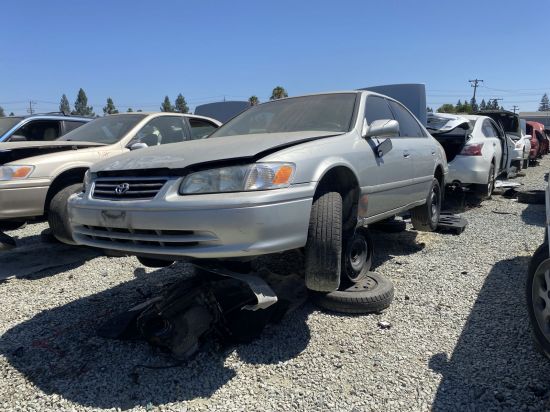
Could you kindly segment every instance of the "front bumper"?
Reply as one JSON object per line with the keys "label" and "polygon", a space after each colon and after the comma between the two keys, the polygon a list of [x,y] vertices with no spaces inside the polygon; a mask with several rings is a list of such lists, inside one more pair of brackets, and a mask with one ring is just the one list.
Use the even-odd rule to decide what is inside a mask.
{"label": "front bumper", "polygon": [[27,180],[9,181],[4,181],[0,182],[0,220],[32,217],[41,216],[44,212],[44,205],[50,183],[49,179],[25,179]]}
{"label": "front bumper", "polygon": [[118,201],[93,199],[89,192],[71,196],[68,207],[74,241],[80,244],[138,255],[171,259],[194,258],[240,258],[278,252],[303,247],[306,243],[314,184],[300,184],[284,189],[256,192],[192,195],[182,196],[177,194],[178,181],[169,183],[154,199],[142,201]]}

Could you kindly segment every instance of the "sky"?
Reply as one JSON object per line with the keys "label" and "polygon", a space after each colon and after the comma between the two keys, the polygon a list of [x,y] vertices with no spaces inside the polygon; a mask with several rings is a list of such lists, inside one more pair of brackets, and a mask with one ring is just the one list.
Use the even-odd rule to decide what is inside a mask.
{"label": "sky", "polygon": [[7,113],[25,114],[31,99],[35,110],[42,112],[58,110],[61,95],[65,93],[73,105],[79,88],[84,89],[95,112],[101,114],[107,98],[111,97],[120,111],[129,108],[156,111],[167,94],[173,102],[178,93],[182,93],[190,106],[222,100],[244,100],[254,94],[266,102],[275,86],[283,86],[291,96],[324,91],[344,90],[393,83],[425,83],[429,106],[435,109],[442,104],[472,98],[473,89],[468,81],[475,78],[484,80],[477,92],[477,99],[502,98],[500,104],[509,110],[516,104],[521,111],[536,110],[542,94],[550,92],[550,4],[547,0],[501,1],[414,1],[398,0],[372,1],[286,1],[138,1],[86,1],[29,0],[3,2],[0,29],[0,104]]}

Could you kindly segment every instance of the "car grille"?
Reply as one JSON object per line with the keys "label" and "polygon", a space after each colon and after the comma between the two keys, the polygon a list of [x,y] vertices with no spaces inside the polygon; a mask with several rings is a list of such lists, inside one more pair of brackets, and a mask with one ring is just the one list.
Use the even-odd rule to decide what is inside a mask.
{"label": "car grille", "polygon": [[[85,225],[73,227],[75,234],[94,242],[108,243],[112,245],[124,245],[129,246],[134,245],[163,248],[170,247],[189,247],[196,246],[199,242],[216,241],[219,239],[212,233],[208,232],[198,232],[187,230],[162,230],[132,229],[108,227]],[[110,246],[106,244],[105,247]]]}
{"label": "car grille", "polygon": [[119,200],[141,200],[154,198],[162,188],[168,179],[164,178],[107,178],[96,180],[93,188],[92,197],[96,199]]}

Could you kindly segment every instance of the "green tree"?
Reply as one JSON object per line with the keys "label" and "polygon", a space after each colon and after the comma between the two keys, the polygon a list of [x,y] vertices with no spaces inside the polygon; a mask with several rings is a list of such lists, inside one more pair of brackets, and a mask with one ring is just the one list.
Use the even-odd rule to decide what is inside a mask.
{"label": "green tree", "polygon": [[14,112],[10,112],[9,117],[10,115],[10,117],[15,115]]}
{"label": "green tree", "polygon": [[550,111],[550,102],[547,93],[545,93],[542,97],[540,102],[538,111]]}
{"label": "green tree", "polygon": [[180,92],[177,97],[175,101],[175,105],[174,110],[179,113],[187,113],[189,112],[189,108],[183,95]]}
{"label": "green tree", "polygon": [[80,88],[78,93],[77,98],[74,104],[74,109],[71,113],[75,115],[88,116],[95,117],[95,113],[93,111],[93,107],[88,106],[88,100],[86,94],[82,88]]}
{"label": "green tree", "polygon": [[463,112],[463,105],[460,99],[459,99],[455,107],[455,112],[457,112],[458,113]]}
{"label": "green tree", "polygon": [[133,112],[133,110],[130,106],[127,110],[127,112]]}
{"label": "green tree", "polygon": [[142,112],[142,109],[138,109],[137,112]]}
{"label": "green tree", "polygon": [[456,113],[455,106],[451,104],[447,103],[448,104],[444,104],[437,109],[437,112],[440,113]]}
{"label": "green tree", "polygon": [[65,94],[63,94],[61,98],[59,107],[59,111],[65,114],[69,114],[71,112],[69,100]]}
{"label": "green tree", "polygon": [[249,97],[248,101],[251,106],[254,106],[259,104],[260,102],[258,97],[254,95],[250,97]]}
{"label": "green tree", "polygon": [[112,98],[108,97],[107,100],[106,106],[103,107],[103,111],[104,115],[116,114],[120,112],[116,109],[116,108],[112,99]]}
{"label": "green tree", "polygon": [[433,108],[429,107],[427,107],[427,112],[432,113],[433,113]]}
{"label": "green tree", "polygon": [[174,107],[172,105],[168,96],[165,96],[164,100],[160,108],[161,111],[164,112],[172,112],[174,111]]}
{"label": "green tree", "polygon": [[487,105],[484,99],[483,98],[479,107],[479,110],[484,111],[482,110],[486,110],[487,106]]}
{"label": "green tree", "polygon": [[5,112],[3,108],[3,107],[0,106],[0,117],[5,117]]}
{"label": "green tree", "polygon": [[272,94],[270,98],[270,100],[274,100],[288,97],[288,93],[287,92],[283,87],[279,86],[278,86],[273,89]]}
{"label": "green tree", "polygon": [[470,113],[477,112],[479,109],[479,107],[475,98],[472,98],[470,101],[471,110]]}

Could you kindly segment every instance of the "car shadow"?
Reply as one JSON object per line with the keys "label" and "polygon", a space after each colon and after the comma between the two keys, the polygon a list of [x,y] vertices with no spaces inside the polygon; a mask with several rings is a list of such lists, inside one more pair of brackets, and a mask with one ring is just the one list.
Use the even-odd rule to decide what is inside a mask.
{"label": "car shadow", "polygon": [[187,273],[185,264],[177,264],[153,272],[144,277],[139,271],[135,279],[99,293],[84,297],[59,307],[44,311],[6,331],[0,338],[0,352],[11,365],[25,376],[27,380],[47,394],[56,394],[80,405],[98,408],[119,408],[123,410],[138,406],[157,405],[208,397],[236,376],[236,370],[225,365],[226,358],[235,350],[241,361],[254,364],[272,364],[292,359],[301,353],[309,344],[310,332],[305,320],[314,309],[307,303],[289,314],[280,322],[265,329],[260,338],[249,344],[242,344],[219,351],[212,345],[207,345],[193,358],[183,363],[175,361],[167,355],[142,341],[123,341],[103,339],[96,335],[97,328],[120,311],[144,301],[144,296],[155,295],[172,282],[183,279],[182,273]]}
{"label": "car shadow", "polygon": [[511,410],[514,406],[521,405],[530,410],[548,410],[550,406],[550,362],[536,351],[531,341],[529,321],[527,314],[524,289],[527,269],[530,258],[525,256],[519,256],[515,258],[497,262],[488,275],[472,309],[451,357],[446,352],[433,355],[429,362],[429,368],[443,376],[437,391],[433,405],[433,411],[464,410]]}
{"label": "car shadow", "polygon": [[526,208],[522,211],[521,216],[522,221],[529,225],[544,227],[546,218],[546,210],[545,205],[537,204],[528,204]]}
{"label": "car shadow", "polygon": [[395,233],[390,233],[375,229],[371,229],[370,232],[374,246],[373,261],[373,268],[377,267],[387,261],[397,257],[406,256],[416,253],[424,249],[426,243],[417,241],[418,232],[411,230],[405,230]]}
{"label": "car shadow", "polygon": [[458,190],[450,191],[452,190],[447,190],[445,194],[445,198],[442,206],[442,210],[446,212],[455,213],[461,213],[473,208],[481,207],[482,200],[480,196],[474,193]]}

